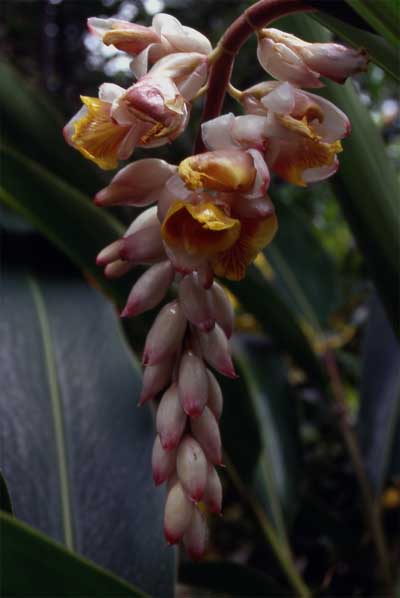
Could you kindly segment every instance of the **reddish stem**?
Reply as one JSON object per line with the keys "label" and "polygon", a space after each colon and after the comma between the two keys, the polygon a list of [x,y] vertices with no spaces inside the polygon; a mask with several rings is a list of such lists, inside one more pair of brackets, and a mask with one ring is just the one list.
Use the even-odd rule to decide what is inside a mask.
{"label": "reddish stem", "polygon": [[[269,24],[276,19],[295,12],[309,12],[315,10],[304,1],[300,0],[261,0],[249,8],[228,28],[218,44],[222,52],[211,66],[208,84],[208,89],[202,114],[201,123],[216,117],[220,114],[223,104],[227,87],[229,83],[236,54],[253,32]],[[195,146],[195,152],[200,152],[205,150],[200,129]]]}

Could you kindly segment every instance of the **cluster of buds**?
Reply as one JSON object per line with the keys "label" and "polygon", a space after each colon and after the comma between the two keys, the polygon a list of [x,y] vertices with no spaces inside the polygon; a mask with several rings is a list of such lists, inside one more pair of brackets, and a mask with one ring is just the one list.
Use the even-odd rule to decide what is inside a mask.
{"label": "cluster of buds", "polygon": [[[310,44],[275,29],[258,30],[258,60],[275,79],[234,93],[245,115],[225,114],[202,124],[202,140],[208,151],[187,157],[178,166],[156,158],[138,160],[123,167],[95,197],[95,205],[106,207],[117,205],[145,207],[128,228],[124,236],[103,249],[96,259],[108,278],[120,277],[139,264],[149,266],[133,286],[121,317],[134,317],[159,305],[169,293],[176,297],[162,307],[148,334],[143,353],[144,376],[140,404],[159,399],[156,418],[157,433],[152,458],[154,484],[167,483],[168,491],[165,512],[165,537],[170,544],[183,541],[190,556],[200,558],[206,549],[207,532],[206,513],[221,513],[222,487],[216,468],[223,462],[219,423],[223,402],[220,386],[211,369],[231,378],[236,376],[229,349],[229,339],[233,331],[234,312],[224,288],[213,279],[217,276],[240,281],[259,252],[271,242],[279,226],[275,209],[267,194],[271,171],[295,185],[303,186],[329,177],[337,171],[341,140],[351,131],[347,116],[326,99],[305,91],[300,87],[321,87],[321,75],[339,81],[367,67],[364,53],[333,44]],[[64,128],[66,141],[103,169],[113,169],[137,147],[153,148],[170,142],[183,132],[188,122],[192,102],[205,91],[211,63],[218,57],[218,47],[214,52],[207,38],[168,15],[158,14],[149,28],[115,19],[89,19],[89,30],[108,44],[132,55],[132,70],[137,79],[127,90],[108,82],[100,86],[98,98],[82,97],[83,106]]]}

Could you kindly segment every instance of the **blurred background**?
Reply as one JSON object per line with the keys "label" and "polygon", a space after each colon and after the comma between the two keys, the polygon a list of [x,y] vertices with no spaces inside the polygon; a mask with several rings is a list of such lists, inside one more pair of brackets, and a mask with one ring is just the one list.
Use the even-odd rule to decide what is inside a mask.
{"label": "blurred background", "polygon": [[[241,379],[223,382],[225,407],[222,423],[226,467],[221,472],[225,494],[223,516],[210,518],[210,542],[204,563],[193,563],[177,555],[178,570],[160,535],[163,491],[151,488],[150,457],[153,435],[150,412],[140,416],[135,409],[140,382],[138,368],[126,343],[140,355],[145,332],[155,314],[128,323],[122,338],[115,313],[104,297],[121,307],[137,274],[118,282],[103,281],[93,262],[98,249],[118,237],[134,215],[133,209],[113,209],[108,216],[91,205],[91,198],[113,176],[98,169],[64,143],[60,129],[80,107],[80,95],[96,96],[98,86],[106,80],[127,87],[132,81],[128,56],[91,35],[85,27],[88,16],[114,17],[149,25],[154,14],[166,11],[217,42],[229,24],[252,3],[223,0],[90,0],[2,1],[0,84],[2,155],[1,222],[5,341],[0,354],[10,395],[2,404],[2,468],[16,516],[150,593],[169,596],[177,579],[179,596],[226,595],[296,595],[289,571],[292,566],[315,593],[322,596],[390,596],[400,555],[400,351],[398,341],[398,257],[396,246],[398,196],[395,189],[400,157],[400,124],[398,83],[391,72],[389,45],[375,55],[368,71],[343,86],[329,84],[323,93],[349,114],[354,132],[344,144],[340,171],[332,180],[303,189],[273,179],[271,193],[281,226],[275,242],[259,256],[244,283],[227,283],[236,311],[235,358]],[[331,36],[369,48],[380,41],[376,31],[344,2],[332,2],[330,13],[286,18],[275,25],[313,42]],[[246,43],[235,64],[233,83],[242,89],[267,78],[255,58],[256,41]],[[175,164],[190,153],[200,121],[201,103],[194,104],[189,130],[172,145],[151,152]],[[48,372],[53,372],[58,389],[55,406],[51,382]],[[225,109],[240,114],[239,106],[227,98]],[[139,149],[134,158],[148,156]],[[100,372],[111,369],[106,380]]]}

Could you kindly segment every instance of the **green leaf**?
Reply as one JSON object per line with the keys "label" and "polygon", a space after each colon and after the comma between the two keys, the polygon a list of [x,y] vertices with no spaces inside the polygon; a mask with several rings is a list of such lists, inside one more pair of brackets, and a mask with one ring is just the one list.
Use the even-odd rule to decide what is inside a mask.
{"label": "green leaf", "polygon": [[363,347],[363,364],[362,369],[360,410],[358,419],[360,439],[366,462],[367,471],[374,489],[377,495],[381,493],[389,475],[400,475],[400,344],[394,335],[379,301],[376,296],[371,300],[369,320],[365,335]]}
{"label": "green leaf", "polygon": [[346,0],[347,4],[354,10],[380,34],[384,36],[389,42],[398,46],[400,38],[400,9],[398,0],[379,0],[379,3],[375,0]]}
{"label": "green leaf", "polygon": [[93,195],[102,185],[103,178],[94,165],[80,155],[71,147],[66,144],[62,134],[62,129],[65,123],[63,118],[58,112],[56,108],[38,88],[30,85],[11,65],[5,62],[0,62],[0,118],[2,125],[2,140],[23,153],[29,158],[39,162],[62,179],[79,187],[81,191]]}
{"label": "green leaf", "polygon": [[297,416],[287,379],[287,371],[280,358],[273,353],[263,339],[243,338],[234,344],[234,356],[241,376],[247,384],[248,392],[247,400],[251,403],[257,417],[261,442],[261,448],[253,475],[253,485],[258,497],[274,524],[281,538],[285,538],[288,520],[293,513],[296,505],[301,451],[299,437]]}
{"label": "green leaf", "polygon": [[96,266],[95,259],[98,252],[106,245],[122,235],[123,229],[120,223],[108,213],[94,206],[85,195],[38,164],[8,147],[1,147],[0,157],[3,168],[3,174],[0,190],[0,201],[10,208],[23,215],[74,262],[84,273],[94,278],[101,289],[113,298],[120,307],[125,303],[130,288],[128,278],[111,281],[105,278],[101,269]]}
{"label": "green leaf", "polygon": [[210,589],[213,593],[218,592],[231,596],[261,596],[265,597],[286,596],[291,595],[290,591],[282,588],[272,579],[268,576],[255,569],[236,563],[225,561],[214,561],[216,562],[193,563],[182,563],[179,570],[179,578],[183,583],[197,587]]}
{"label": "green leaf", "polygon": [[10,495],[7,486],[6,482],[1,472],[0,473],[0,510],[13,514],[13,510]]}
{"label": "green leaf", "polygon": [[[398,209],[398,187],[394,169],[387,156],[383,141],[367,110],[358,97],[350,80],[345,85],[341,86],[328,82],[323,95],[344,111],[348,116],[352,124],[352,133],[343,143],[344,152],[339,156],[340,164],[339,172],[331,179],[344,213],[366,261],[372,278],[375,283],[390,320],[396,331],[399,331],[398,264],[398,256],[400,252],[400,213]],[[306,16],[296,17],[291,15],[285,22],[287,29],[310,41],[329,41],[329,33]]]}
{"label": "green leaf", "polygon": [[326,380],[324,372],[318,359],[292,311],[287,304],[281,297],[279,293],[254,265],[247,270],[246,280],[239,283],[228,281],[223,282],[236,296],[245,310],[255,316],[265,332],[273,338],[279,348],[288,352],[301,368],[302,367],[318,385],[325,386]]}
{"label": "green leaf", "polygon": [[[174,580],[174,551],[167,549],[163,536],[162,524],[165,490],[155,488],[151,478],[151,454],[154,437],[152,417],[148,408],[137,409],[142,377],[138,365],[125,343],[112,306],[98,293],[89,287],[74,271],[68,270],[50,253],[47,273],[41,276],[13,267],[2,278],[2,292],[0,364],[3,390],[0,400],[0,419],[2,443],[1,466],[11,491],[16,516],[79,553],[152,594],[172,596]],[[14,253],[12,245],[7,245],[7,253]],[[29,262],[29,253],[21,257]]]}
{"label": "green leaf", "polygon": [[356,48],[364,48],[372,61],[386,71],[386,73],[400,83],[399,59],[397,50],[382,37],[365,31],[349,24],[333,16],[322,12],[313,14],[313,18]]}
{"label": "green leaf", "polygon": [[5,513],[0,512],[0,523],[2,546],[0,558],[1,562],[1,584],[3,596],[17,596],[23,598],[27,596],[72,596],[119,596],[146,597],[144,593],[86,559],[78,556],[27,525]]}

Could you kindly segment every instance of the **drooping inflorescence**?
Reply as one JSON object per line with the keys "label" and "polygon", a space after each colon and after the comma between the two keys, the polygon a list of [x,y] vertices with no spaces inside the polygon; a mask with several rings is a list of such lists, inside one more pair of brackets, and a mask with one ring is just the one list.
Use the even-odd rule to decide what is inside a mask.
{"label": "drooping inflorescence", "polygon": [[[241,105],[244,115],[224,114],[202,124],[202,139],[207,151],[187,157],[176,166],[155,158],[140,159],[123,167],[95,197],[96,206],[126,205],[144,208],[123,235],[101,251],[96,259],[108,278],[120,277],[139,264],[149,266],[132,288],[121,317],[133,317],[158,306],[172,288],[176,297],[163,306],[148,333],[143,354],[144,375],[140,404],[160,397],[156,418],[156,434],[152,458],[154,484],[169,484],[164,519],[166,540],[171,544],[182,540],[192,558],[200,558],[206,549],[207,529],[205,513],[221,513],[222,487],[216,468],[223,462],[219,422],[223,405],[222,390],[212,370],[232,378],[236,376],[228,345],[234,322],[233,308],[223,287],[213,279],[217,276],[240,281],[259,252],[273,240],[278,227],[277,213],[267,194],[271,171],[291,183],[302,186],[328,178],[338,170],[338,155],[342,150],[340,141],[350,133],[350,121],[336,106],[321,97],[305,91],[301,87],[321,87],[321,75],[340,83],[353,73],[365,69],[367,62],[364,53],[335,44],[310,44],[281,31],[259,27],[257,56],[262,67],[276,79],[259,83],[246,90],[232,92]],[[206,90],[210,67],[218,57],[222,48],[213,49],[205,35],[182,25],[171,15],[157,14],[150,28],[116,19],[89,18],[89,31],[133,57],[131,66],[136,80],[127,90],[108,82],[100,86],[97,98],[82,96],[83,106],[64,128],[66,141],[103,169],[112,169],[132,155],[135,147],[150,148],[170,143],[186,129],[193,101]]]}

